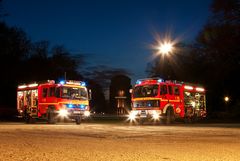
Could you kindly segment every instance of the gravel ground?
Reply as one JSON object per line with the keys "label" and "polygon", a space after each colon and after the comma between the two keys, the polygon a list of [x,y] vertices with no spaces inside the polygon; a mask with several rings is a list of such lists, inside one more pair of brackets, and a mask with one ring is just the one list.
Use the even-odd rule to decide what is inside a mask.
{"label": "gravel ground", "polygon": [[32,125],[20,123],[0,123],[0,161],[89,161],[158,161],[156,160],[169,161],[240,161],[240,124],[213,124],[203,125],[199,124],[191,125],[180,125],[165,126],[161,125],[155,126],[150,125],[138,126],[137,125],[131,126],[124,124],[110,124],[84,123],[80,125],[71,124],[71,123],[53,125],[43,124],[32,124]]}

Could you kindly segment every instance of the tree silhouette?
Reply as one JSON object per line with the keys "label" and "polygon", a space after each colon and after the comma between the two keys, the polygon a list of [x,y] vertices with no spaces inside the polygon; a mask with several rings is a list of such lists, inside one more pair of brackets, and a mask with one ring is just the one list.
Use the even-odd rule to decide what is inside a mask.
{"label": "tree silhouette", "polygon": [[[214,0],[210,8],[211,10],[211,14],[208,20],[196,38],[195,42],[186,46],[187,50],[183,50],[186,52],[177,51],[174,62],[181,62],[179,68],[168,59],[164,59],[165,63],[159,57],[153,64],[149,64],[147,71],[148,71],[150,75],[161,75],[166,78],[170,77],[172,79],[179,79],[186,81],[200,83],[206,86],[207,92],[207,96],[208,112],[224,110],[225,103],[223,100],[224,95],[229,95],[232,99],[229,105],[233,110],[240,107],[240,98],[238,93],[239,89],[236,85],[240,82],[240,78],[236,76],[240,71],[240,44],[239,46],[240,38],[240,5],[239,0]],[[181,73],[181,76],[180,76],[175,73]]]}
{"label": "tree silhouette", "polygon": [[218,110],[224,107],[223,96],[226,95],[231,95],[232,98],[231,105],[234,106],[237,104],[237,100],[239,100],[238,88],[235,88],[240,79],[235,75],[240,72],[240,48],[239,44],[240,40],[240,5],[238,0],[231,0],[227,1],[221,0],[214,0],[211,7],[212,14],[207,23],[197,37],[195,47],[192,51],[199,56],[195,56],[204,63],[201,68],[204,73],[205,80],[206,78],[209,92],[209,97],[211,98],[210,103],[213,109],[214,110]]}
{"label": "tree silhouette", "polygon": [[11,27],[7,26],[4,22],[0,22],[0,61],[1,77],[0,81],[1,85],[0,90],[6,92],[2,92],[1,97],[0,104],[4,104],[15,108],[16,89],[18,84],[24,83],[28,83],[51,79],[57,80],[64,79],[65,72],[68,79],[73,79],[80,80],[83,78],[79,72],[79,62],[84,62],[83,57],[79,54],[73,57],[63,46],[56,46],[49,50],[49,41],[42,41],[33,43],[27,38],[27,34],[22,30],[15,27]]}

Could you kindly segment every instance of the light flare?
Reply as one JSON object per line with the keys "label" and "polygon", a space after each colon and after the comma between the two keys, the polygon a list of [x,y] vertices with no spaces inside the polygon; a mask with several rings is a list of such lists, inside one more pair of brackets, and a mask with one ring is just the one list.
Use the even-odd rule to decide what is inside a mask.
{"label": "light flare", "polygon": [[68,111],[66,109],[63,109],[59,110],[59,116],[63,117],[67,117],[68,115]]}

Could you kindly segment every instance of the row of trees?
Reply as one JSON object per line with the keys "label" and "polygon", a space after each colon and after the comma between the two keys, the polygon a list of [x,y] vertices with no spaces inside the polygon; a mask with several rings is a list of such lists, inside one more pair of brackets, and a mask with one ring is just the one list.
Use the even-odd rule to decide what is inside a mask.
{"label": "row of trees", "polygon": [[77,70],[82,61],[81,55],[79,55],[72,57],[70,53],[62,46],[55,46],[50,49],[48,41],[43,41],[34,43],[30,41],[27,37],[26,33],[19,28],[11,27],[7,26],[4,22],[0,22],[0,61],[1,77],[0,81],[1,85],[0,87],[2,92],[1,95],[1,104],[9,104],[9,102],[13,102],[11,98],[12,93],[15,93],[17,84],[37,80],[43,80],[60,78],[64,78],[64,73],[66,72],[69,78],[76,79],[82,79],[83,77],[79,74]]}
{"label": "row of trees", "polygon": [[102,86],[99,82],[95,81],[93,76],[88,78],[84,77],[79,73],[87,73],[81,70],[84,65],[84,58],[83,54],[72,54],[65,49],[63,45],[57,45],[51,48],[50,47],[49,41],[33,42],[28,38],[26,33],[22,30],[18,28],[7,26],[4,22],[0,22],[0,68],[1,72],[0,87],[1,94],[0,95],[0,110],[4,107],[15,109],[16,107],[16,89],[18,84],[25,83],[31,83],[35,81],[42,81],[51,79],[59,81],[65,78],[75,80],[83,80],[88,82],[88,86],[92,89],[92,98],[91,105],[95,111],[100,112],[104,112],[108,111],[106,102],[104,96]]}
{"label": "row of trees", "polygon": [[82,80],[87,81],[88,87],[92,89],[92,95],[91,106],[94,111],[99,112],[106,112],[111,111],[104,96],[104,91],[110,84],[110,79],[117,74],[127,74],[126,70],[104,66],[98,66],[86,68],[85,55],[81,53],[76,53],[72,54],[62,45],[56,45],[50,48],[50,44],[48,41],[32,42],[26,33],[20,28],[8,26],[1,18],[7,15],[3,11],[1,4],[2,0],[0,0],[0,68],[1,72],[0,87],[1,94],[0,101],[0,110],[4,107],[9,107],[16,108],[16,89],[18,84],[25,83],[30,83],[34,81],[42,81],[51,79],[56,80],[61,80],[65,78],[75,80]]}
{"label": "row of trees", "polygon": [[[240,44],[239,46],[240,38],[240,0],[214,0],[210,8],[211,10],[211,14],[207,22],[193,43],[185,45],[181,44],[177,44],[175,47],[179,49],[175,55],[171,55],[171,58],[165,57],[165,59],[158,58],[155,62],[149,65],[148,70],[149,75],[160,75],[167,78],[199,83],[205,85],[207,90],[207,103],[209,112],[220,111],[226,110],[226,106],[228,108],[230,113],[236,116],[240,116],[240,100],[238,83],[240,82],[238,75],[240,72]],[[224,96],[229,96],[231,101],[227,103],[223,101]]]}

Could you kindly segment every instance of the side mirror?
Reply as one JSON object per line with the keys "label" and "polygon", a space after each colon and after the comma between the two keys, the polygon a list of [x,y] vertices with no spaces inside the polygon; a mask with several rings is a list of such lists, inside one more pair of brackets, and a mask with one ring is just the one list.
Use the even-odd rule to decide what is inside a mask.
{"label": "side mirror", "polygon": [[90,101],[92,98],[92,92],[90,88],[88,91],[88,97]]}

